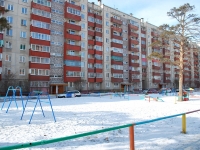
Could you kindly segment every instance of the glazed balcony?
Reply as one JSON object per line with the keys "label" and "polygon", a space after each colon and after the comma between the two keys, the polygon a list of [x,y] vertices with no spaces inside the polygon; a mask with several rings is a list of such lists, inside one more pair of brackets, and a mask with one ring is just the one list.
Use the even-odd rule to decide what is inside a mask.
{"label": "glazed balcony", "polygon": [[81,79],[81,77],[68,77],[64,76],[64,82],[74,82],[82,80]]}
{"label": "glazed balcony", "polygon": [[111,56],[118,56],[123,57],[123,54],[121,53],[119,53],[111,51]]}
{"label": "glazed balcony", "polygon": [[131,44],[138,45],[139,43],[139,41],[135,39],[131,39],[130,37],[129,41]]}
{"label": "glazed balcony", "polygon": [[162,81],[159,79],[152,79],[152,82],[155,83],[160,83]]}
{"label": "glazed balcony", "polygon": [[119,70],[111,68],[111,73],[116,73],[123,74],[123,70]]}
{"label": "glazed balcony", "polygon": [[155,76],[161,76],[161,73],[153,72],[152,75]]}
{"label": "glazed balcony", "polygon": [[156,37],[158,37],[158,33],[156,32],[151,32],[151,36]]}
{"label": "glazed balcony", "polygon": [[139,60],[139,56],[137,55],[131,55],[130,53],[129,58],[130,59]]}
{"label": "glazed balcony", "polygon": [[111,33],[113,33],[113,31],[118,31],[116,32],[122,33],[122,28],[111,26]]}
{"label": "glazed balcony", "polygon": [[66,49],[71,50],[77,51],[81,51],[81,46],[75,45],[66,44]]}
{"label": "glazed balcony", "polygon": [[78,10],[81,11],[81,6],[70,3],[66,1],[65,4],[65,9],[66,11],[67,7],[73,8]]}
{"label": "glazed balcony", "polygon": [[70,66],[66,66],[65,64],[64,69],[64,71],[81,71],[81,67],[77,66],[72,66],[74,67]]}
{"label": "glazed balcony", "polygon": [[93,73],[95,72],[95,68],[88,68],[88,72]]}
{"label": "glazed balcony", "polygon": [[49,81],[50,80],[50,76],[45,76],[33,75],[29,75],[29,81]]}
{"label": "glazed balcony", "polygon": [[95,31],[94,35],[95,33],[95,36],[102,37],[102,32],[99,32]]}
{"label": "glazed balcony", "polygon": [[102,16],[98,14],[94,14],[94,17],[100,20],[102,20]]}
{"label": "glazed balcony", "polygon": [[113,35],[111,32],[111,39],[114,39],[123,40],[123,37],[121,36]]}
{"label": "glazed balcony", "polygon": [[91,30],[88,30],[88,35],[93,36],[95,36],[95,32]]}
{"label": "glazed balcony", "polygon": [[111,77],[111,82],[115,83],[119,83],[123,82],[123,78],[117,78]]}
{"label": "glazed balcony", "polygon": [[90,63],[94,64],[95,63],[95,59],[91,58],[88,58],[88,63]]}
{"label": "glazed balcony", "polygon": [[163,70],[168,71],[170,71],[170,68],[168,67],[164,67]]}
{"label": "glazed balcony", "polygon": [[51,12],[51,8],[47,6],[38,4],[33,2],[32,0],[31,4],[31,8],[34,8],[42,10],[49,12]]}
{"label": "glazed balcony", "polygon": [[50,64],[45,64],[37,63],[33,63],[29,61],[29,68],[33,68],[42,69],[50,69]]}
{"label": "glazed balcony", "polygon": [[66,33],[65,36],[66,40],[67,39],[78,41],[81,41],[81,36],[79,35],[72,34]]}
{"label": "glazed balcony", "polygon": [[139,27],[135,25],[129,24],[128,23],[128,28],[131,29],[135,30],[136,32],[139,28]]}
{"label": "glazed balcony", "polygon": [[111,42],[111,47],[121,48],[122,49],[123,48],[123,44],[122,44]]}
{"label": "glazed balcony", "polygon": [[155,39],[153,38],[151,39],[152,43],[155,42],[159,41],[157,40],[159,39]]}
{"label": "glazed balcony", "polygon": [[95,82],[95,78],[92,78],[88,77],[88,82],[90,83],[94,83]]}
{"label": "glazed balcony", "polygon": [[89,12],[88,11],[88,16],[90,16],[94,18],[95,16],[94,15],[96,14]]}
{"label": "glazed balcony", "polygon": [[111,22],[121,25],[124,23],[120,20],[112,17],[111,17]]}
{"label": "glazed balcony", "polygon": [[166,77],[170,77],[172,75],[168,74],[165,73],[164,76]]}
{"label": "glazed balcony", "polygon": [[65,22],[65,29],[70,29],[78,31],[81,31],[81,26],[76,24],[73,24]]}
{"label": "glazed balcony", "polygon": [[153,65],[152,64],[152,69],[156,70],[160,70],[161,68],[161,67]]}

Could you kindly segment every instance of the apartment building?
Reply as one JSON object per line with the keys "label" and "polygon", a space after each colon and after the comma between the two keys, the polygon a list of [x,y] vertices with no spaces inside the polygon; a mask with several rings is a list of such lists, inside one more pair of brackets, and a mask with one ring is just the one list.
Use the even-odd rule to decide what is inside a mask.
{"label": "apartment building", "polygon": [[[98,4],[88,2],[87,0],[0,0],[1,6],[11,11],[1,15],[7,18],[8,22],[12,25],[12,29],[6,30],[0,34],[0,65],[1,79],[3,80],[6,74],[13,73],[22,83],[24,79],[30,81],[30,90],[38,90],[47,91],[51,93],[61,93],[64,91],[78,88],[82,90],[135,90],[151,88],[172,87],[177,84],[178,76],[178,69],[168,63],[162,63],[156,60],[150,60],[146,57],[153,52],[159,52],[169,59],[176,60],[179,52],[175,50],[179,47],[179,41],[164,41],[165,48],[155,47],[150,47],[151,43],[158,40],[159,31],[156,26],[141,19],[135,17],[131,14],[127,14],[118,10],[105,5],[98,0]],[[199,54],[192,51],[200,47],[195,43],[190,43],[191,52],[188,54],[192,60],[185,57],[184,62],[191,60],[188,64],[184,66],[184,82],[185,86],[191,86],[195,87],[199,86]]]}

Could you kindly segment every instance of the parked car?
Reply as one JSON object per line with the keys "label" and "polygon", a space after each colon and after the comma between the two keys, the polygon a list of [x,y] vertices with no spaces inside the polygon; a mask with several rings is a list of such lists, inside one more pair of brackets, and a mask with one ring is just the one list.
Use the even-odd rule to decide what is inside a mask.
{"label": "parked car", "polygon": [[58,94],[58,98],[62,98],[73,97],[81,97],[81,93],[77,90],[73,90],[75,91],[68,91],[61,94]]}
{"label": "parked car", "polygon": [[173,91],[169,88],[162,88],[159,90],[159,94],[166,93],[171,93]]}
{"label": "parked car", "polygon": [[148,90],[143,90],[142,94],[143,93],[144,94],[148,94],[157,93],[159,92],[155,89],[146,89]]}

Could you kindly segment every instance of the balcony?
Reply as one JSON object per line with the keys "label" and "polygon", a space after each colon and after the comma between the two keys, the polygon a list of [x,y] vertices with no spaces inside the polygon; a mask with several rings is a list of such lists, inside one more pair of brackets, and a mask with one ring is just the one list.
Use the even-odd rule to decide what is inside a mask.
{"label": "balcony", "polygon": [[88,63],[90,63],[94,64],[95,63],[95,59],[91,58],[88,58]]}
{"label": "balcony", "polygon": [[128,24],[128,28],[131,29],[135,30],[136,32],[139,28],[140,27],[130,24]]}
{"label": "balcony", "polygon": [[142,77],[146,77],[147,75],[147,73],[146,72],[142,72]]}
{"label": "balcony", "polygon": [[123,70],[119,70],[111,68],[111,73],[116,73],[123,74]]}
{"label": "balcony", "polygon": [[167,79],[166,81],[165,79],[165,83],[171,83],[171,80]]}
{"label": "balcony", "polygon": [[81,71],[81,67],[77,66],[72,66],[74,67],[70,66],[66,66],[65,64],[64,69],[64,71]]}
{"label": "balcony", "polygon": [[99,83],[99,82],[103,82],[103,79],[101,78],[97,78],[96,76],[95,81]]}
{"label": "balcony", "polygon": [[117,78],[111,77],[111,82],[115,83],[119,83],[123,82],[123,78]]}
{"label": "balcony", "polygon": [[123,63],[124,62],[120,61],[111,60],[111,64],[114,65],[123,65]]}
{"label": "balcony", "polygon": [[111,39],[114,39],[123,40],[123,37],[121,36],[115,35],[114,36],[112,32],[111,35]]}
{"label": "balcony", "polygon": [[95,54],[95,50],[93,49],[88,49],[88,54],[93,54],[91,55]]}
{"label": "balcony", "polygon": [[93,22],[88,21],[88,27],[95,27],[95,23]]}
{"label": "balcony", "polygon": [[134,83],[139,82],[140,82],[140,79],[132,79],[132,82],[136,82]]}
{"label": "balcony", "polygon": [[130,73],[134,75],[136,75],[140,74],[140,71],[135,71],[131,70]]}
{"label": "balcony", "polygon": [[111,47],[122,48],[123,48],[123,45],[121,44],[116,43],[112,42],[111,43]]}
{"label": "balcony", "polygon": [[161,76],[161,73],[153,72],[152,75],[155,76]]}
{"label": "balcony", "polygon": [[166,67],[164,67],[163,70],[168,71],[170,71],[170,68]]}
{"label": "balcony", "polygon": [[65,5],[65,10],[67,10],[67,7],[73,8],[77,10],[81,11],[81,6],[76,5],[68,2],[66,0]]}
{"label": "balcony", "polygon": [[157,40],[159,39],[155,39],[153,38],[151,39],[152,43],[155,42],[159,41]]}
{"label": "balcony", "polygon": [[131,44],[138,45],[139,43],[139,41],[135,39],[131,39],[130,37],[129,41]]}
{"label": "balcony", "polygon": [[88,82],[90,83],[94,83],[95,82],[95,78],[92,78],[88,77]]}
{"label": "balcony", "polygon": [[88,72],[93,73],[95,72],[95,69],[93,68],[88,68]]}
{"label": "balcony", "polygon": [[29,73],[29,80],[32,81],[49,81],[50,80],[50,76],[44,76],[34,75],[30,75]]}
{"label": "balcony", "polygon": [[81,46],[75,45],[65,44],[66,46],[65,45],[66,49],[70,50],[81,51]]}
{"label": "balcony", "polygon": [[156,70],[160,70],[161,68],[158,66],[152,65],[152,69]]}
{"label": "balcony", "polygon": [[139,67],[139,63],[135,63],[131,62],[130,63],[129,62],[130,66],[135,67]]}
{"label": "balcony", "polygon": [[139,52],[139,48],[136,47],[134,48],[130,46],[129,50],[133,52]]}
{"label": "balcony", "polygon": [[51,8],[47,6],[38,4],[33,2],[32,0],[31,4],[31,8],[35,8],[41,10],[48,11],[46,12],[51,12]]}
{"label": "balcony", "polygon": [[72,60],[81,61],[81,57],[79,56],[65,55],[64,54],[64,59],[67,60]]}
{"label": "balcony", "polygon": [[129,35],[130,36],[137,38],[139,37],[138,33],[132,32],[130,30]]}
{"label": "balcony", "polygon": [[95,43],[93,39],[91,40],[92,39],[88,40],[88,45],[95,45]]}
{"label": "balcony", "polygon": [[95,31],[95,36],[102,37],[102,32],[99,32]]}
{"label": "balcony", "polygon": [[50,64],[46,64],[36,63],[29,62],[29,68],[33,68],[42,69],[50,69]]}
{"label": "balcony", "polygon": [[93,36],[95,35],[95,32],[91,30],[88,30],[88,35]]}
{"label": "balcony", "polygon": [[170,77],[172,75],[168,74],[165,73],[164,76],[166,77]]}
{"label": "balcony", "polygon": [[158,33],[156,32],[151,32],[151,36],[156,37],[158,37]]}
{"label": "balcony", "polygon": [[111,18],[111,22],[121,25],[124,23],[121,21],[121,20],[113,18],[112,16]]}
{"label": "balcony", "polygon": [[139,56],[137,55],[131,55],[130,53],[129,58],[130,59],[139,60]]}
{"label": "balcony", "polygon": [[79,35],[72,34],[66,33],[65,36],[66,40],[67,39],[78,41],[81,41],[81,36]]}
{"label": "balcony", "polygon": [[121,53],[119,53],[111,51],[111,56],[118,56],[123,57],[123,54]]}
{"label": "balcony", "polygon": [[82,80],[81,79],[81,77],[68,77],[64,76],[64,82],[74,82]]}
{"label": "balcony", "polygon": [[152,79],[152,82],[155,83],[160,83],[162,81],[159,79]]}
{"label": "balcony", "polygon": [[98,14],[94,14],[94,17],[100,20],[102,20],[102,16]]}
{"label": "balcony", "polygon": [[122,28],[111,26],[111,33],[113,33],[113,31],[118,31],[116,32],[122,33]]}
{"label": "balcony", "polygon": [[65,14],[65,18],[72,19],[72,20],[81,21],[81,16],[76,15],[69,13],[66,11]]}
{"label": "balcony", "polygon": [[69,23],[65,22],[65,29],[70,29],[78,31],[81,31],[81,26],[79,25]]}

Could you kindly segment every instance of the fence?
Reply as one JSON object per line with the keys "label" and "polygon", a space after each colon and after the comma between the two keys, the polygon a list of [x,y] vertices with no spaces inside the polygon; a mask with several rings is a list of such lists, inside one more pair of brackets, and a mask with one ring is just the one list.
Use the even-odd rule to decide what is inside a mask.
{"label": "fence", "polygon": [[129,132],[130,146],[130,150],[135,150],[134,130],[134,126],[139,125],[145,124],[162,120],[172,118],[179,116],[182,116],[182,133],[186,134],[186,114],[188,114],[200,111],[200,109],[192,111],[183,113],[182,113],[169,116],[162,117],[150,120],[133,123],[119,126],[112,127],[94,131],[78,134],[64,137],[47,140],[40,141],[28,143],[26,143],[15,145],[3,147],[0,147],[0,150],[7,150],[18,149],[31,147],[36,146],[44,145],[52,143],[60,142],[62,141],[74,139],[87,136],[101,133],[115,130],[129,127]]}

